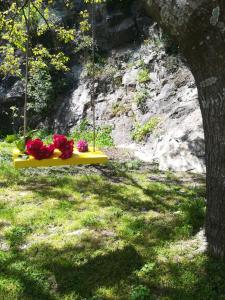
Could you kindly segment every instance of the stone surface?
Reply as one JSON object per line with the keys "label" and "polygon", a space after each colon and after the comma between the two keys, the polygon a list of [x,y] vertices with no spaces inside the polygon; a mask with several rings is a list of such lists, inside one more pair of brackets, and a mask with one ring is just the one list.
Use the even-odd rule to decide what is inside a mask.
{"label": "stone surface", "polygon": [[[149,29],[149,40],[139,46],[127,46],[114,51],[109,57],[108,63],[118,67],[118,71],[114,76],[122,76],[122,82],[113,87],[111,81],[106,79],[105,73],[98,86],[96,97],[96,113],[97,125],[103,126],[108,125],[112,126],[112,135],[116,146],[131,149],[138,158],[147,162],[158,164],[160,170],[188,171],[200,173],[205,173],[204,152],[204,139],[202,127],[202,120],[197,97],[197,91],[193,77],[189,70],[177,56],[167,54],[164,46],[160,38],[160,33],[152,29],[153,24]],[[90,103],[90,86],[81,73],[81,79],[77,88],[70,97],[70,112],[64,122],[76,125],[83,117],[91,119],[92,115]],[[156,129],[140,143],[132,141],[132,133],[137,123],[144,125],[153,117],[159,118],[160,122]],[[136,80],[141,69],[148,69],[151,81],[141,84]],[[146,96],[143,111],[137,103],[137,95],[144,92]]]}
{"label": "stone surface", "polygon": [[[125,12],[117,7],[113,9],[105,4],[97,7],[96,16],[96,32],[97,44],[101,50],[107,50],[106,64],[95,85],[96,121],[98,126],[112,125],[112,135],[116,146],[132,149],[137,157],[145,161],[158,164],[159,168],[163,170],[169,169],[179,171],[205,172],[204,155],[204,139],[202,127],[202,121],[197,98],[197,91],[193,76],[177,54],[168,54],[168,46],[163,42],[161,29],[141,12],[138,1],[134,1],[134,5]],[[56,112],[53,117],[52,128],[59,132],[65,132],[72,129],[84,119],[92,120],[92,112],[90,100],[90,79],[86,75],[81,63],[76,62],[72,68],[75,89],[71,92],[55,100],[55,108]],[[138,123],[144,125],[153,117],[157,117],[161,121],[151,134],[147,135],[141,143],[137,143],[132,140],[132,132]],[[0,104],[7,99],[11,101],[21,95],[20,83],[12,83],[6,92],[0,84]],[[151,80],[142,84],[138,83],[138,73],[144,69],[149,72]],[[141,100],[137,97],[144,94]],[[142,101],[141,105],[137,101]]]}
{"label": "stone surface", "polygon": [[138,78],[138,74],[140,70],[138,69],[133,69],[129,70],[125,73],[123,77],[122,82],[124,86],[136,86],[137,84]]}

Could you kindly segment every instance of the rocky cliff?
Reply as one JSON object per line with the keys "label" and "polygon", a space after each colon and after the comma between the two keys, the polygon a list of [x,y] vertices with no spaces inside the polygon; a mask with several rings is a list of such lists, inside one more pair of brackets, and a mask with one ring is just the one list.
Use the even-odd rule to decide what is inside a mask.
{"label": "rocky cliff", "polygon": [[[205,168],[204,161],[204,141],[201,116],[197,99],[197,91],[193,77],[174,46],[151,19],[147,18],[141,9],[135,2],[125,14],[116,9],[112,11],[106,7],[99,9],[96,28],[98,45],[100,49],[108,51],[104,62],[100,67],[98,78],[95,83],[95,96],[97,121],[98,125],[112,125],[112,134],[116,146],[132,149],[137,157],[145,161],[158,163],[160,169],[169,169],[180,171],[204,172]],[[88,71],[85,65],[75,65],[73,69],[77,87],[69,97],[62,104],[56,116],[54,123],[55,128],[61,128],[63,124],[67,124],[67,129],[71,129],[84,118],[91,120],[90,89],[90,79],[87,75]],[[149,130],[145,129],[145,124],[149,124]],[[143,131],[148,132],[143,135]]]}
{"label": "rocky cliff", "polygon": [[[96,28],[97,52],[96,70],[97,76],[94,87],[95,97],[97,126],[111,125],[113,138],[116,146],[131,149],[137,157],[145,161],[158,164],[160,169],[169,169],[180,171],[205,172],[204,159],[204,141],[201,116],[197,99],[197,91],[193,77],[185,63],[180,56],[175,45],[166,37],[154,22],[146,16],[144,11],[138,1],[130,1],[127,6],[105,4],[97,7],[96,14]],[[92,116],[90,96],[91,81],[89,77],[91,65],[79,59],[79,63],[75,61],[70,75],[73,78],[75,89],[61,97],[55,102],[54,115],[50,123],[52,128],[59,131],[71,130],[84,119],[91,120]],[[20,87],[13,83],[10,91],[4,91],[10,101],[18,101],[21,95]]]}

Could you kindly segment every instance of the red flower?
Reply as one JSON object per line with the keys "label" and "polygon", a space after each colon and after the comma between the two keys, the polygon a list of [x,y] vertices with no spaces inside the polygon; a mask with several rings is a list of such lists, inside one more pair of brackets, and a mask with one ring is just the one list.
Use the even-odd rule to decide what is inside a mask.
{"label": "red flower", "polygon": [[67,143],[67,139],[66,136],[62,135],[58,135],[56,133],[53,137],[53,142],[55,146],[55,148],[59,149],[60,150],[64,148]]}
{"label": "red flower", "polygon": [[88,152],[88,145],[87,141],[83,140],[79,140],[81,141],[78,141],[77,148],[79,152]]}
{"label": "red flower", "polygon": [[53,139],[55,148],[59,149],[62,153],[61,152],[60,158],[65,159],[66,159],[70,158],[73,154],[74,142],[73,140],[69,140],[68,142],[67,138],[63,135],[54,135]]}
{"label": "red flower", "polygon": [[61,157],[59,158],[66,159],[70,158],[73,154],[74,143],[72,139],[71,141],[67,141],[67,142],[62,149],[59,150],[63,153],[59,156]]}
{"label": "red flower", "polygon": [[49,158],[53,155],[55,148],[55,146],[53,145],[47,145],[49,146],[44,145],[42,141],[40,139],[36,139],[34,140],[28,140],[26,144],[26,153],[33,156],[35,159],[39,160]]}

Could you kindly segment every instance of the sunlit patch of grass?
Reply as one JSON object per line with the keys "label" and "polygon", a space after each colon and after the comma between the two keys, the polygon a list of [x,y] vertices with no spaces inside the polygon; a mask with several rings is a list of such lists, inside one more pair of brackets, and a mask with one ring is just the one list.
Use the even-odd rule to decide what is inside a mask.
{"label": "sunlit patch of grass", "polygon": [[[5,157],[0,163],[0,230],[0,299],[9,300],[14,299],[94,300],[172,299],[223,299],[225,287],[224,264],[210,258],[201,249],[203,241],[197,234],[204,227],[205,203],[205,192],[204,183],[185,182],[176,174],[142,170],[142,164],[113,162],[106,166],[101,166],[96,169],[87,167],[79,168],[14,170],[10,164],[10,159],[3,152],[0,156]],[[0,150],[4,146],[0,142]]]}

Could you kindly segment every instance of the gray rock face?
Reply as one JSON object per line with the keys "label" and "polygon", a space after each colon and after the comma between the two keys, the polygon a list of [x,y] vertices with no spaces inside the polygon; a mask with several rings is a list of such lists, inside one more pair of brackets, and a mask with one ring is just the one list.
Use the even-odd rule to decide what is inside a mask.
{"label": "gray rock face", "polygon": [[[197,98],[197,91],[193,77],[189,70],[180,60],[166,54],[164,46],[159,37],[157,41],[152,40],[150,36],[149,40],[139,47],[125,47],[114,54],[117,58],[110,56],[107,64],[117,61],[118,69],[117,73],[122,77],[122,82],[113,88],[107,86],[108,82],[106,79],[106,88],[101,93],[102,81],[97,88],[98,92],[96,95],[96,113],[97,125],[104,126],[107,124],[113,126],[112,135],[116,146],[126,148],[132,149],[138,158],[151,163],[156,163],[161,170],[190,171],[200,173],[205,172],[204,153],[204,139],[202,127],[202,120]],[[90,87],[87,80],[81,75],[81,79],[77,89],[72,94],[70,100],[70,120],[66,121],[72,123],[74,119],[74,125],[83,118],[87,118],[91,120],[92,113],[90,103]],[[137,142],[132,139],[133,132],[139,123],[141,127],[153,118],[158,118],[159,123],[151,133],[146,135],[142,142]],[[151,80],[140,83],[138,79],[138,75],[141,70],[148,70]],[[141,109],[140,102],[144,102],[144,109]],[[124,86],[133,87],[127,89]]]}
{"label": "gray rock face", "polygon": [[136,23],[131,11],[127,10],[126,13],[122,10],[119,3],[115,3],[113,9],[110,8],[109,5],[105,4],[97,6],[96,17],[96,37],[98,45],[101,49],[105,50],[109,50],[116,47],[121,47],[119,46],[135,41],[138,35]]}
{"label": "gray rock face", "polygon": [[122,82],[124,86],[136,86],[137,84],[138,78],[138,74],[140,70],[138,69],[133,69],[129,70],[125,73],[123,77]]}
{"label": "gray rock face", "polygon": [[6,102],[10,102],[17,101],[17,100],[22,98],[24,94],[24,85],[22,81],[16,81],[14,85],[13,85],[9,91],[8,90],[4,98],[3,99],[3,103]]}
{"label": "gray rock face", "polygon": [[[95,84],[96,122],[99,126],[111,125],[112,129],[112,135],[116,146],[132,149],[136,156],[142,160],[157,164],[161,170],[189,171],[201,173],[205,172],[204,153],[204,140],[201,115],[198,103],[197,91],[192,74],[177,55],[169,55],[164,44],[161,32],[152,20],[139,13],[139,1],[134,1],[135,5],[133,5],[127,14],[123,11],[116,9],[111,11],[106,5],[98,6],[96,14],[96,34],[98,46],[102,49],[109,51],[108,60]],[[57,101],[58,109],[54,118],[53,127],[59,132],[71,130],[84,119],[92,120],[92,113],[90,99],[90,78],[86,78],[85,71],[79,64],[73,66],[72,70],[76,87],[72,93]],[[16,99],[21,98],[23,90],[19,82],[12,84],[7,91],[0,88],[0,105],[4,101],[10,103]],[[141,128],[149,121],[157,118],[158,122],[151,132],[144,134],[143,139],[138,142],[133,139],[134,129]],[[143,70],[151,80],[140,80],[139,75]],[[138,37],[145,36],[142,44],[138,46],[133,43]]]}

